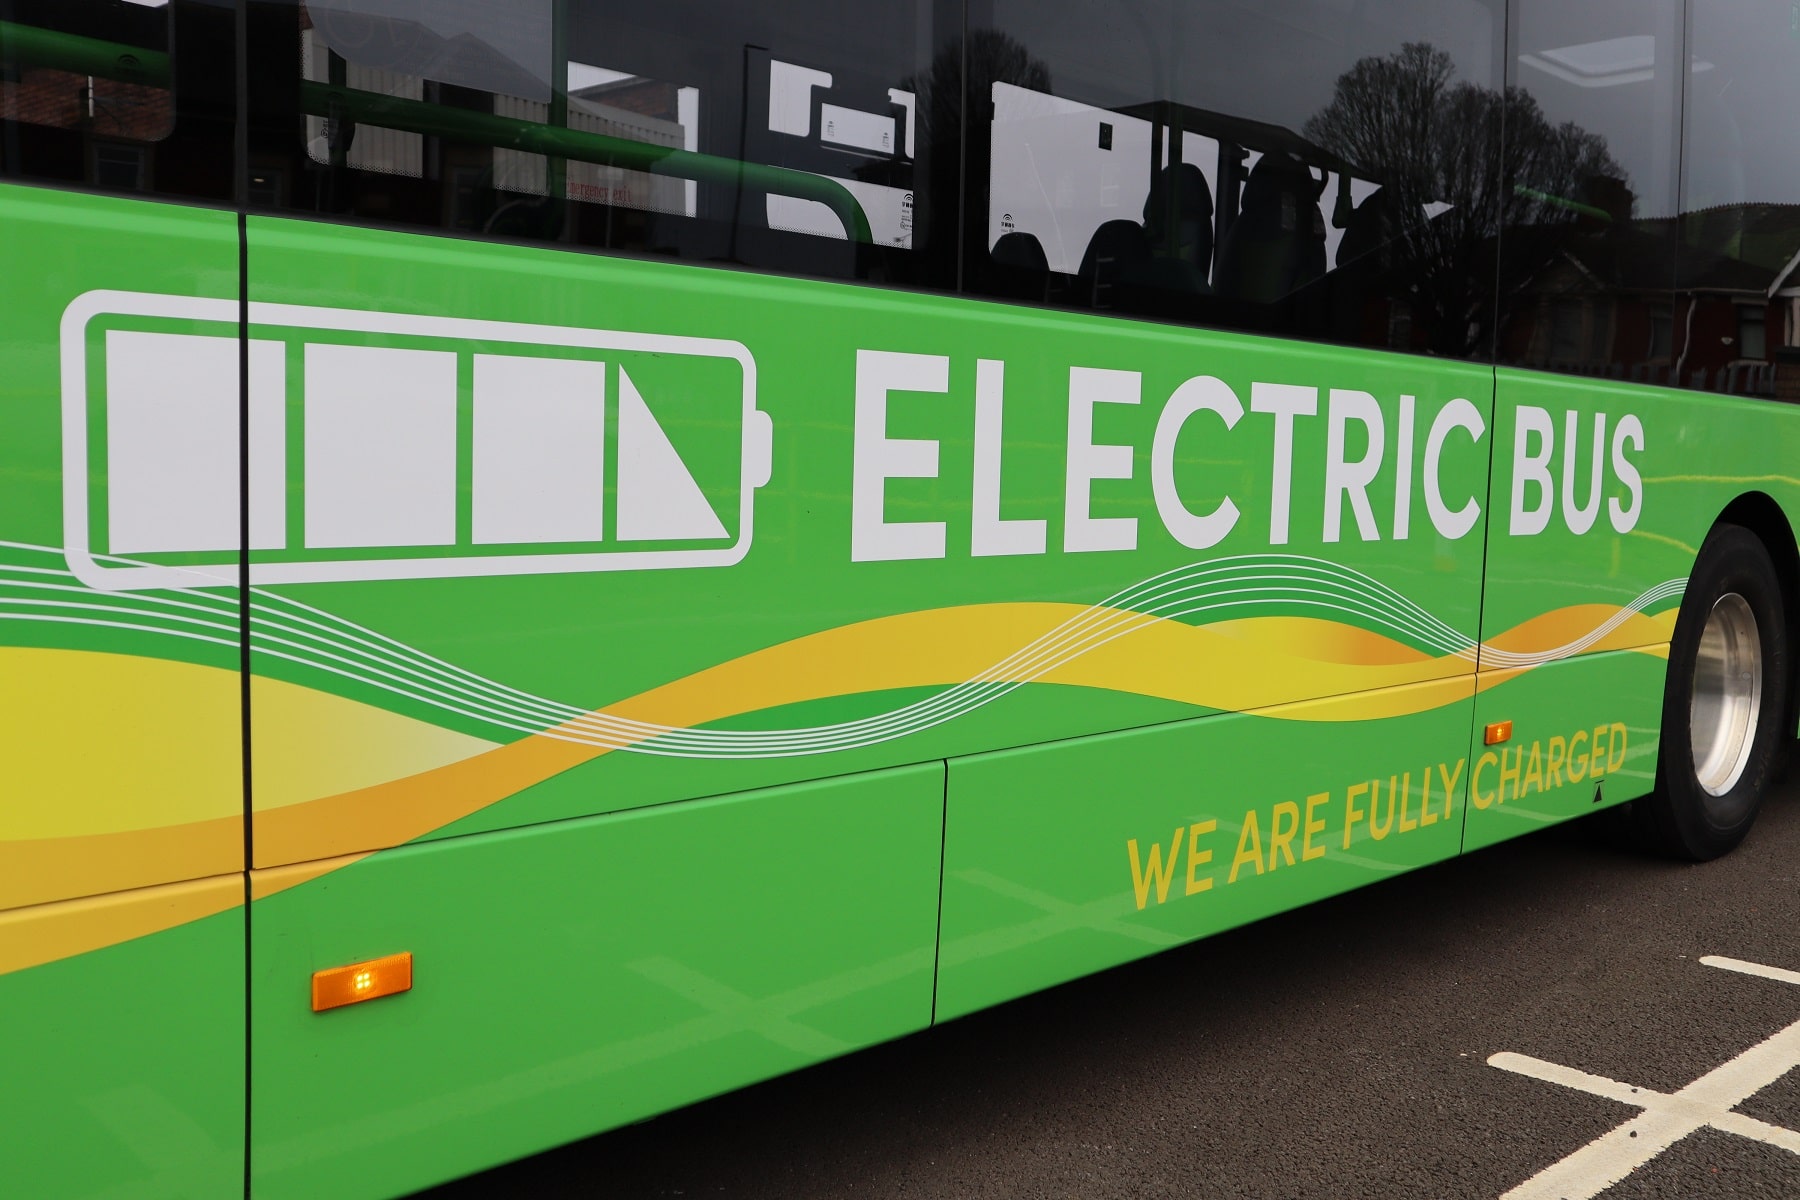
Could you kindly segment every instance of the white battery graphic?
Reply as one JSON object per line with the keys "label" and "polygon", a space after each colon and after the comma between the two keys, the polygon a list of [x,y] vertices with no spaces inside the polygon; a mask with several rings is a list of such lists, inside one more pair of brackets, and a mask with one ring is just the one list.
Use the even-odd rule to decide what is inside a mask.
{"label": "white battery graphic", "polygon": [[722,339],[257,302],[247,305],[248,355],[240,362],[238,301],[98,290],[75,299],[61,324],[65,550],[70,569],[89,586],[110,590],[217,586],[239,582],[240,508],[247,514],[250,582],[276,584],[715,567],[741,562],[752,544],[754,494],[771,476],[772,422],[756,405],[756,362],[742,343]]}

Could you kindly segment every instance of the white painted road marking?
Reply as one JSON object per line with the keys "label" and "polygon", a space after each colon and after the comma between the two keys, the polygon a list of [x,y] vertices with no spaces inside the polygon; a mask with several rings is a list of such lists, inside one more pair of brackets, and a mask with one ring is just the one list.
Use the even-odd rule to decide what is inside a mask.
{"label": "white painted road marking", "polygon": [[[1800,1132],[1769,1124],[1733,1111],[1736,1105],[1800,1065],[1800,1022],[1796,1022],[1674,1093],[1661,1093],[1512,1052],[1499,1052],[1487,1060],[1491,1066],[1641,1108],[1637,1116],[1557,1162],[1506,1193],[1500,1200],[1590,1200],[1691,1133],[1708,1127],[1779,1147],[1800,1156]],[[1702,964],[1800,986],[1800,973],[1729,958],[1710,956],[1700,959]]]}
{"label": "white painted road marking", "polygon": [[1720,956],[1704,956],[1699,960],[1701,964],[1787,983],[1800,985],[1800,973],[1787,970]]}

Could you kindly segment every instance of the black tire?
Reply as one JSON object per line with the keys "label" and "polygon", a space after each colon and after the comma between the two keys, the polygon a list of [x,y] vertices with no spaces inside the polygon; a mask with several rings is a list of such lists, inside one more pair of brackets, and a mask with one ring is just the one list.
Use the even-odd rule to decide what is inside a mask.
{"label": "black tire", "polygon": [[[1701,548],[1681,604],[1670,648],[1656,786],[1652,794],[1632,806],[1639,830],[1650,848],[1677,857],[1704,862],[1735,848],[1748,833],[1766,790],[1779,773],[1786,744],[1790,665],[1785,603],[1779,579],[1762,541],[1745,527],[1721,523],[1712,529]],[[1735,613],[1741,629],[1746,607],[1761,653],[1744,655],[1761,666],[1761,695],[1749,732],[1748,750],[1698,761],[1694,744],[1696,680],[1708,670],[1700,665],[1703,635],[1718,608],[1722,628]],[[1704,710],[1698,715],[1703,737],[1712,724]],[[1705,766],[1715,786],[1709,789],[1700,777]],[[1727,735],[1722,744],[1742,744]],[[1732,773],[1741,753],[1741,768]]]}

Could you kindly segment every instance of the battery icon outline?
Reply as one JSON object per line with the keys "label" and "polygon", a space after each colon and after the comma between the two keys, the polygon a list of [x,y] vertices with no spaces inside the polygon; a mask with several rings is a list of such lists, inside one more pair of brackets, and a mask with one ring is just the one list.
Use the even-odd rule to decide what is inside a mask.
{"label": "battery icon outline", "polygon": [[[771,479],[773,424],[768,414],[756,408],[756,363],[743,343],[724,339],[251,301],[247,307],[247,326],[578,351],[617,351],[732,360],[742,375],[738,532],[731,546],[677,549],[528,552],[395,557],[314,558],[303,561],[256,561],[253,545],[248,581],[253,585],[625,571],[730,566],[746,557],[754,536],[754,492]],[[237,325],[242,311],[238,300],[97,289],[80,295],[66,307],[61,321],[64,553],[71,572],[88,586],[106,591],[211,587],[238,584],[238,552],[216,566],[142,563],[92,550],[90,531],[88,326],[100,317],[159,318]]]}

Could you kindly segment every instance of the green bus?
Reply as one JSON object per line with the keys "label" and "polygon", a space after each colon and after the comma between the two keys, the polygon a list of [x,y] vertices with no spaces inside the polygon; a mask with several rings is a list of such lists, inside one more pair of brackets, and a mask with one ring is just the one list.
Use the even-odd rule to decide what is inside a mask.
{"label": "green bus", "polygon": [[1550,825],[1596,813],[1655,851],[1705,860],[1743,839],[1796,726],[1793,650],[1800,484],[1800,21],[1770,0],[1276,0],[902,0],[885,6],[661,0],[0,0],[0,1189],[28,1197],[394,1197]]}

